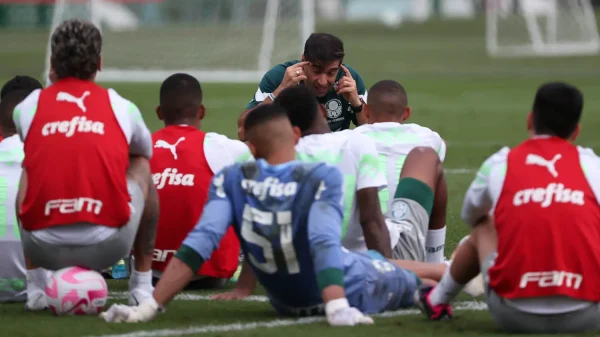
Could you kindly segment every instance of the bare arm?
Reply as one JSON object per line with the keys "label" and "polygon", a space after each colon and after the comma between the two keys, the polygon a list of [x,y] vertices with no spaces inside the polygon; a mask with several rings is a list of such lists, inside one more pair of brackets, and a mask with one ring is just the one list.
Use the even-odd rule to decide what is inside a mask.
{"label": "bare arm", "polygon": [[237,283],[235,289],[229,292],[222,293],[213,295],[210,299],[219,300],[233,300],[242,299],[247,297],[251,295],[256,287],[257,282],[255,277],[251,268],[245,260]]}
{"label": "bare arm", "polygon": [[362,227],[365,240],[368,249],[376,250],[382,254],[385,258],[392,258],[392,252],[389,234],[380,206],[378,195],[378,189],[374,187],[360,189],[356,194],[358,207],[359,207],[360,221]]}
{"label": "bare arm", "polygon": [[367,124],[368,120],[367,111],[367,104],[365,103],[363,107],[363,111],[359,113],[356,114],[357,122],[357,126],[364,125],[362,124]]}
{"label": "bare arm", "polygon": [[164,273],[157,284],[153,294],[154,298],[159,305],[165,305],[173,299],[177,294],[183,290],[186,285],[190,282],[195,273],[189,266],[177,257],[173,257],[169,263]]}

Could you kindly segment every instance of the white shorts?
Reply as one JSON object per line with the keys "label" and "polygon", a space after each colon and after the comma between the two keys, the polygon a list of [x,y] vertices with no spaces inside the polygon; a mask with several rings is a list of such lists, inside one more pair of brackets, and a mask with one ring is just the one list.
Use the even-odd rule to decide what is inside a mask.
{"label": "white shorts", "polygon": [[[128,180],[128,190],[131,196],[132,213],[128,223],[124,226],[116,229],[106,239],[90,244],[80,244],[53,242],[47,242],[38,238],[30,232],[25,230],[21,227],[21,238],[25,254],[36,266],[51,270],[56,270],[72,266],[79,266],[94,270],[102,270],[108,268],[130,253],[137,234],[145,203],[143,192],[140,186],[132,180]],[[89,228],[107,228],[98,225],[81,223],[73,226],[81,226]]]}
{"label": "white shorts", "polygon": [[481,264],[481,272],[484,277],[484,281],[486,290],[488,309],[495,321],[499,329],[509,333],[541,333],[545,334],[570,333],[576,333],[590,331],[600,331],[600,303],[589,303],[581,302],[584,306],[580,309],[558,314],[536,314],[523,311],[507,300],[501,297],[490,288],[488,282],[489,278],[487,277],[488,271],[494,264],[496,253],[491,253]]}
{"label": "white shorts", "polygon": [[395,259],[419,261],[425,261],[426,255],[426,236],[429,225],[429,217],[425,209],[417,202],[413,200],[404,198],[399,198],[394,200],[386,217],[386,223],[390,235],[393,258]]}

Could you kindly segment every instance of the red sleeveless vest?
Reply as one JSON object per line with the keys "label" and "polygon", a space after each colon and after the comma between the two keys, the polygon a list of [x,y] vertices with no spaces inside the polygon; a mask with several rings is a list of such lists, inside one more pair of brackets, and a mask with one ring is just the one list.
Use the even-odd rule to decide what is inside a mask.
{"label": "red sleeveless vest", "polygon": [[494,214],[498,238],[498,254],[494,265],[489,271],[490,287],[503,298],[513,299],[552,296],[566,296],[576,299],[595,302],[600,302],[600,212],[598,202],[583,172],[576,147],[563,139],[553,137],[527,140],[509,152],[505,180]]}
{"label": "red sleeveless vest", "polygon": [[[205,157],[204,148],[205,133],[193,127],[180,125],[166,127],[153,134],[154,152],[150,163],[153,176],[153,180],[158,192],[160,203],[160,212],[157,236],[154,253],[153,269],[163,271],[174,254],[181,245],[183,241],[199,220],[208,197],[211,179],[214,175]],[[221,240],[219,247],[203,265],[198,272],[199,275],[222,278],[230,278],[235,272],[238,266],[239,244],[232,226]]]}
{"label": "red sleeveless vest", "polygon": [[128,222],[130,215],[129,201],[130,197],[127,190],[126,174],[129,164],[129,146],[111,106],[108,91],[94,83],[73,78],[66,78],[41,91],[36,112],[24,141],[25,156],[23,166],[27,173],[28,179],[26,195],[19,214],[23,227],[29,231],[82,222],[120,228]]}

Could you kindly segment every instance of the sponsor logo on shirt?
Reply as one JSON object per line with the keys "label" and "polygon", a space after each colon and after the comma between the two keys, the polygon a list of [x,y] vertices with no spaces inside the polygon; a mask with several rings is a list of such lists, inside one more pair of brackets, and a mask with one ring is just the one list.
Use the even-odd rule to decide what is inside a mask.
{"label": "sponsor logo on shirt", "polygon": [[513,205],[518,207],[530,203],[538,203],[542,208],[546,208],[555,203],[569,203],[575,205],[583,206],[585,202],[584,197],[584,192],[579,190],[574,190],[566,187],[561,183],[550,183],[545,187],[524,189],[515,193],[513,200]]}
{"label": "sponsor logo on shirt", "polygon": [[160,262],[165,262],[169,256],[173,257],[176,253],[176,250],[164,250],[154,249],[153,254],[153,261]]}
{"label": "sponsor logo on shirt", "polygon": [[178,158],[177,151],[176,149],[179,143],[185,140],[185,137],[181,137],[173,144],[171,144],[163,140],[157,140],[154,146],[154,148],[168,149],[170,151],[176,161]]}
{"label": "sponsor logo on shirt", "polygon": [[579,289],[583,280],[583,276],[579,274],[563,271],[544,271],[540,272],[527,272],[522,275],[519,286],[521,288],[526,288],[530,283],[534,283],[538,288],[555,287],[560,287],[564,286],[568,288]]}
{"label": "sponsor logo on shirt", "polygon": [[76,104],[79,109],[83,112],[87,112],[87,109],[84,103],[85,98],[89,96],[90,92],[89,91],[85,91],[80,97],[77,97],[69,93],[60,91],[56,97],[56,101],[61,101]]}
{"label": "sponsor logo on shirt", "polygon": [[260,200],[265,200],[267,196],[273,197],[275,198],[285,196],[287,197],[295,195],[297,190],[297,182],[280,183],[278,178],[267,177],[264,181],[260,182],[253,180],[246,179],[242,180],[241,185],[243,189],[250,193],[254,195]]}
{"label": "sponsor logo on shirt", "polygon": [[41,133],[45,137],[57,134],[62,134],[68,138],[72,137],[76,133],[93,133],[95,134],[104,135],[104,123],[96,121],[89,120],[84,116],[75,116],[70,120],[50,122],[43,125]]}
{"label": "sponsor logo on shirt", "polygon": [[159,173],[155,173],[152,175],[153,181],[157,189],[161,189],[165,187],[165,185],[180,186],[194,186],[194,181],[195,177],[193,174],[189,174],[179,173],[176,168],[166,168],[163,172]]}
{"label": "sponsor logo on shirt", "polygon": [[556,154],[550,161],[536,154],[529,154],[526,158],[526,165],[535,165],[545,167],[548,171],[554,178],[558,178],[558,173],[555,167],[556,162],[563,156],[560,154]]}
{"label": "sponsor logo on shirt", "polygon": [[58,199],[50,200],[46,203],[44,215],[48,217],[53,210],[58,210],[59,213],[64,214],[68,214],[80,212],[85,212],[92,213],[98,215],[101,211],[103,205],[102,201],[84,197],[68,199]]}

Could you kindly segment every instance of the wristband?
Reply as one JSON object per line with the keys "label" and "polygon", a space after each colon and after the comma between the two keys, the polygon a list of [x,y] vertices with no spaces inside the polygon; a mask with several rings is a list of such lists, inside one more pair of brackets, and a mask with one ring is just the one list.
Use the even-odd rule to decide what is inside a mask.
{"label": "wristband", "polygon": [[347,308],[350,307],[347,298],[343,297],[345,298],[341,298],[328,301],[325,305],[325,311],[327,316],[331,315],[332,314],[341,309]]}
{"label": "wristband", "polygon": [[273,93],[269,93],[268,96],[273,102],[275,99],[275,97]]}

